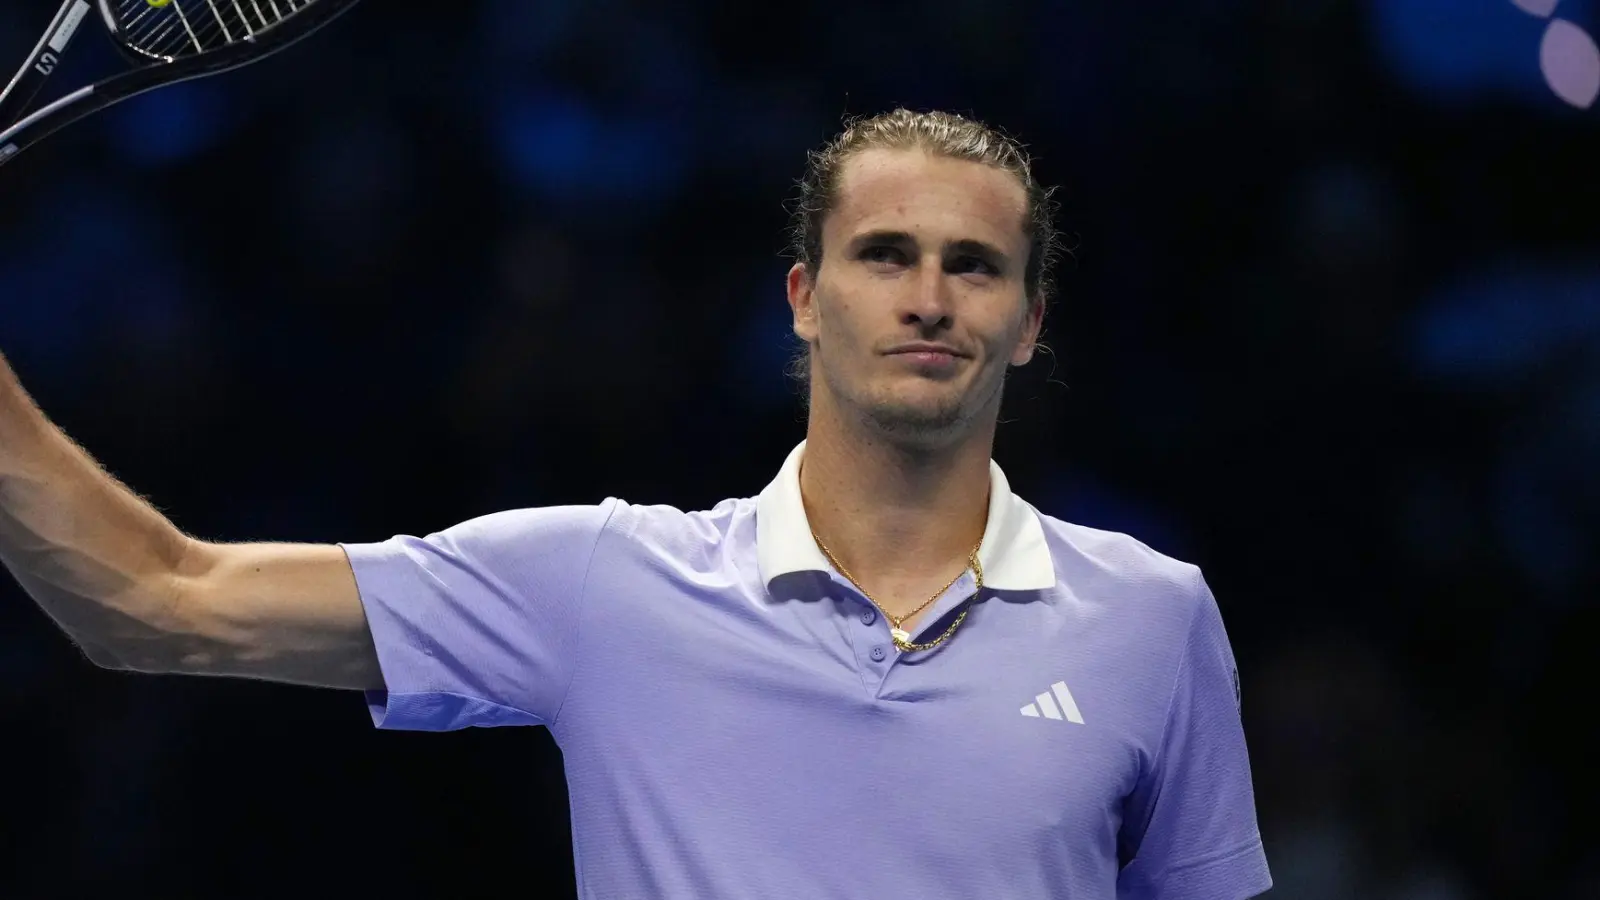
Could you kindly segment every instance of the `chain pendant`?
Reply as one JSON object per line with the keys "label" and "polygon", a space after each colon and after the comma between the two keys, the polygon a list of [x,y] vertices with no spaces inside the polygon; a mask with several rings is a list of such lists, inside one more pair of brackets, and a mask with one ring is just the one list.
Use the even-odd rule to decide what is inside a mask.
{"label": "chain pendant", "polygon": [[[909,633],[898,626],[897,621],[886,614],[860,584],[838,561],[813,530],[813,537],[825,558],[842,575],[886,618],[891,626],[891,635],[897,648],[903,652],[913,652],[930,650],[941,645],[949,639],[965,619],[970,609],[963,609],[946,630],[932,641],[919,645],[911,642]],[[979,555],[979,547],[975,546],[970,552],[968,559],[969,567],[974,574],[975,586],[970,602],[980,596],[984,587],[983,570]],[[947,585],[904,618],[909,618],[919,613],[950,589],[962,575],[958,574]]]}

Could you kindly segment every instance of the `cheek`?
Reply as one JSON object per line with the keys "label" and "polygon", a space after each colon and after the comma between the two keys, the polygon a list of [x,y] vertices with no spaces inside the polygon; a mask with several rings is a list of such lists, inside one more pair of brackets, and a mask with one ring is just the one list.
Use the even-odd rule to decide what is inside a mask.
{"label": "cheek", "polygon": [[985,345],[985,366],[1001,369],[1025,363],[1031,355],[1031,349],[1022,346],[1027,332],[1027,320],[1011,320],[996,325],[993,329],[986,332]]}
{"label": "cheek", "polygon": [[974,322],[974,328],[982,337],[983,343],[991,355],[1009,357],[1022,337],[1026,327],[1026,318],[1018,315],[1010,298],[996,297],[974,298],[972,306],[976,309],[981,309],[981,320]]}
{"label": "cheek", "polygon": [[864,305],[859,297],[852,292],[848,294],[834,294],[826,303],[819,306],[819,333],[839,343],[856,343],[862,339],[862,318]]}

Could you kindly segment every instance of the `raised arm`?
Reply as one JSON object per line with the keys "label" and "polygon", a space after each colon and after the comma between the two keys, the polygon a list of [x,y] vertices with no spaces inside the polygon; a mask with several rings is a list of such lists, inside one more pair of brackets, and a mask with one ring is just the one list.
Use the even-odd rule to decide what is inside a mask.
{"label": "raised arm", "polygon": [[48,419],[25,392],[4,357],[0,355],[0,558],[26,591],[98,666],[131,671],[240,676],[292,683],[355,689],[382,688],[382,676],[350,562],[339,546],[283,544],[213,544],[188,537],[156,509],[110,475]]}

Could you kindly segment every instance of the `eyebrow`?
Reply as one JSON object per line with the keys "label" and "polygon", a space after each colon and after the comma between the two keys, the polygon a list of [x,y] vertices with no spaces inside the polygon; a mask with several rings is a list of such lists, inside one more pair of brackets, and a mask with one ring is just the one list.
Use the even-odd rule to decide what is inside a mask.
{"label": "eyebrow", "polygon": [[[998,266],[1010,259],[1005,252],[992,244],[977,239],[965,238],[950,242],[944,250],[960,255],[967,255],[981,258]],[[907,232],[888,229],[881,229],[860,234],[849,243],[852,254],[866,247],[882,244],[899,246],[914,245],[916,240]]]}

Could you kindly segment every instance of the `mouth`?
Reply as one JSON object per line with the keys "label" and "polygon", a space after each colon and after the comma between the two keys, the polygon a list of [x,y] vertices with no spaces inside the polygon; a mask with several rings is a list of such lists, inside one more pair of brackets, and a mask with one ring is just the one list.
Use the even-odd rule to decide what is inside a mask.
{"label": "mouth", "polygon": [[947,345],[928,343],[914,343],[897,346],[889,350],[887,355],[906,360],[922,368],[949,368],[954,366],[958,360],[966,358],[965,354]]}

